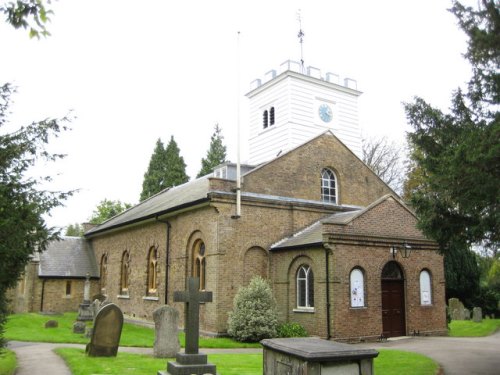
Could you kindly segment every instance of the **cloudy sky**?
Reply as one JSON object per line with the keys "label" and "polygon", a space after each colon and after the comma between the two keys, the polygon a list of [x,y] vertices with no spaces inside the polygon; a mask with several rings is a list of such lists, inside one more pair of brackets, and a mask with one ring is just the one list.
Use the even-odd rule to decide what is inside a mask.
{"label": "cloudy sky", "polygon": [[466,47],[466,38],[447,9],[452,5],[449,0],[389,0],[327,1],[253,0],[201,1],[60,0],[51,5],[54,11],[49,27],[52,37],[31,41],[26,33],[0,22],[0,83],[11,82],[18,88],[11,111],[9,130],[38,119],[64,116],[71,110],[73,114],[72,130],[51,143],[51,150],[69,155],[60,163],[40,167],[42,172],[58,175],[50,189],[81,189],[48,219],[50,225],[62,226],[87,220],[98,203],[105,198],[137,203],[142,187],[142,180],[157,139],[161,138],[166,145],[173,135],[187,164],[187,173],[194,179],[206,154],[215,123],[220,124],[228,149],[229,159],[236,161],[236,130],[238,97],[241,104],[242,162],[246,157],[247,102],[244,94],[249,91],[249,83],[289,59],[300,60],[297,12],[300,8],[303,30],[305,34],[303,47],[305,64],[357,80],[358,88],[362,93],[359,110],[363,137],[386,136],[400,142],[408,130],[402,104],[417,95],[444,110],[448,109],[451,92],[466,82],[471,70],[462,55]]}

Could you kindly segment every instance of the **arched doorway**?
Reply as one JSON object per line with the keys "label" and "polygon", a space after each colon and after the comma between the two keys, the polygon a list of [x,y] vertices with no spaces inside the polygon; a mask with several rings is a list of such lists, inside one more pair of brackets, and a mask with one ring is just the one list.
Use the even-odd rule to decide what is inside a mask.
{"label": "arched doorway", "polygon": [[382,304],[382,312],[383,334],[386,337],[391,337],[402,336],[406,334],[405,323],[405,311],[404,288],[404,280],[403,273],[397,262],[391,261],[384,266],[381,276]]}

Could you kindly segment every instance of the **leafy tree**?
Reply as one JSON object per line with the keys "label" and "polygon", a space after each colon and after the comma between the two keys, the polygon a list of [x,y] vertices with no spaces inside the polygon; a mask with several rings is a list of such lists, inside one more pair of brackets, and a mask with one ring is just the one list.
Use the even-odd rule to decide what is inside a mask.
{"label": "leafy tree", "polygon": [[166,182],[166,173],[167,166],[166,153],[162,140],[158,138],[155,148],[151,157],[147,172],[144,174],[143,187],[140,197],[140,202],[163,190],[167,187]]}
{"label": "leafy tree", "polygon": [[[14,287],[31,256],[38,250],[44,251],[49,241],[59,238],[59,231],[46,225],[43,216],[50,213],[51,209],[60,206],[65,199],[74,192],[54,192],[41,189],[41,184],[51,180],[50,175],[37,178],[28,176],[30,169],[38,161],[55,162],[65,156],[51,153],[45,149],[50,140],[61,132],[67,130],[68,117],[60,119],[47,119],[24,126],[11,133],[0,133],[0,285],[0,347],[4,346],[3,329],[7,314],[7,304],[6,295],[7,289]],[[0,130],[7,122],[7,116],[12,94],[15,90],[8,83],[0,87]]]}
{"label": "leafy tree", "polygon": [[202,158],[201,163],[201,169],[197,176],[200,177],[208,174],[214,171],[215,167],[225,162],[226,162],[226,147],[223,143],[223,137],[221,133],[221,129],[217,123],[214,128],[214,132],[211,137],[211,141],[210,145],[206,158]]}
{"label": "leafy tree", "polygon": [[465,55],[472,65],[473,73],[466,92],[459,89],[453,94],[450,112],[446,114],[430,105],[420,98],[415,98],[414,102],[405,105],[407,117],[414,130],[408,137],[411,150],[413,181],[408,193],[412,204],[419,217],[419,226],[425,233],[438,242],[443,253],[456,252],[460,254],[475,243],[482,243],[490,249],[496,249],[499,243],[500,149],[499,99],[500,71],[500,14],[494,0],[482,0],[482,5],[478,11],[454,1],[451,11],[457,16],[459,25],[469,37],[468,49]]}
{"label": "leafy tree", "polygon": [[84,231],[82,227],[79,223],[74,223],[76,224],[70,224],[66,229],[65,236],[79,237],[82,236]]}
{"label": "leafy tree", "polygon": [[[12,1],[0,4],[0,13],[4,13],[7,17],[6,21],[17,29],[21,28],[25,29],[29,29],[29,36],[32,37],[49,36],[50,34],[45,26],[50,20],[49,15],[54,13],[48,9],[42,0],[17,0],[16,2]],[[50,4],[51,0],[47,0],[46,3]]]}
{"label": "leafy tree", "polygon": [[131,204],[127,203],[123,203],[119,200],[113,201],[114,200],[103,199],[97,206],[89,220],[90,224],[100,224],[106,221],[124,211],[132,206]]}
{"label": "leafy tree", "polygon": [[363,140],[362,153],[362,159],[377,175],[397,193],[401,194],[403,187],[403,182],[405,174],[403,159],[404,159],[402,147],[397,145],[395,142],[391,142],[385,137],[377,138]]}
{"label": "leafy tree", "polygon": [[258,276],[254,276],[247,287],[241,287],[235,297],[233,303],[233,311],[229,313],[228,326],[228,334],[239,341],[248,342],[256,342],[266,338],[276,337],[278,323],[275,303],[270,286],[267,281]]}

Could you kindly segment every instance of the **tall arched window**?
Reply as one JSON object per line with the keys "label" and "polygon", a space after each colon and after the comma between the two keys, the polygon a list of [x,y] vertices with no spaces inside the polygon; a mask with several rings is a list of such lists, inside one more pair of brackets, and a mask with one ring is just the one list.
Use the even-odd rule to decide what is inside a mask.
{"label": "tall arched window", "polygon": [[351,307],[365,307],[364,290],[364,276],[363,271],[359,268],[354,268],[350,274],[350,289],[351,303]]}
{"label": "tall arched window", "polygon": [[269,120],[270,126],[274,125],[275,123],[275,108],[273,107],[271,107],[270,110]]}
{"label": "tall arched window", "polygon": [[335,175],[330,169],[324,168],[321,173],[321,197],[322,201],[336,204],[338,200],[337,197],[337,183]]}
{"label": "tall arched window", "polygon": [[147,278],[147,295],[157,295],[157,261],[158,253],[156,247],[151,247],[149,251],[148,259]]}
{"label": "tall arched window", "polygon": [[263,128],[265,129],[267,128],[269,124],[268,112],[266,109],[263,113]]}
{"label": "tall arched window", "polygon": [[129,283],[130,261],[130,256],[128,251],[125,251],[122,256],[121,265],[120,289],[120,294],[123,295],[128,295],[129,291]]}
{"label": "tall arched window", "polygon": [[297,307],[302,309],[313,308],[314,306],[314,278],[312,269],[307,265],[303,265],[298,269],[296,278],[297,286]]}
{"label": "tall arched window", "polygon": [[422,270],[420,274],[420,301],[421,305],[431,305],[432,303],[431,281],[431,277],[429,272],[426,270]]}
{"label": "tall arched window", "polygon": [[205,247],[204,243],[200,240],[195,243],[193,254],[193,277],[198,277],[200,281],[200,290],[205,290],[206,284],[206,260]]}
{"label": "tall arched window", "polygon": [[107,254],[103,254],[101,258],[100,267],[100,282],[101,292],[105,295],[107,276],[107,264],[108,260],[107,258]]}

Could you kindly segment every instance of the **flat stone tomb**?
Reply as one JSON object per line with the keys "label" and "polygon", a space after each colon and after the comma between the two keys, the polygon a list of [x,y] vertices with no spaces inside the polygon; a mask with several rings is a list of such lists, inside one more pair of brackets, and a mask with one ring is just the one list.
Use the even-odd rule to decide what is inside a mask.
{"label": "flat stone tomb", "polygon": [[123,325],[123,314],[117,305],[110,303],[101,308],[96,315],[90,343],[86,346],[86,353],[90,356],[103,356],[108,357],[117,355],[121,333]]}
{"label": "flat stone tomb", "polygon": [[[212,292],[199,291],[199,278],[188,278],[188,287],[186,291],[174,291],[174,302],[185,302],[185,334],[186,338],[185,353],[176,353],[176,362],[167,362],[167,373],[171,375],[193,375],[216,374],[216,366],[207,362],[207,355],[199,352],[199,303],[212,302]],[[164,375],[165,373],[160,371],[157,375]]]}

